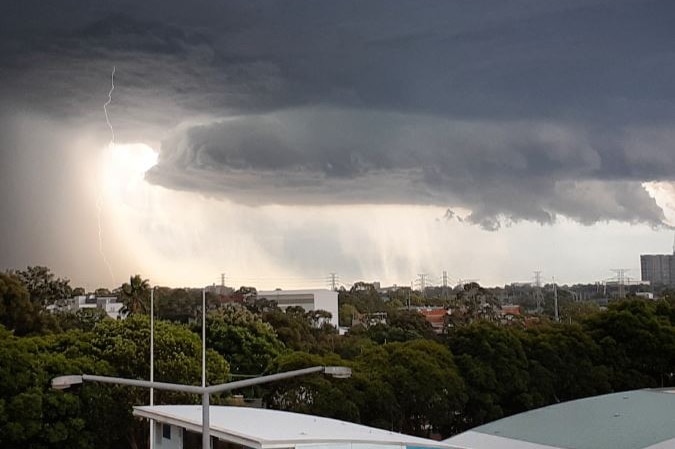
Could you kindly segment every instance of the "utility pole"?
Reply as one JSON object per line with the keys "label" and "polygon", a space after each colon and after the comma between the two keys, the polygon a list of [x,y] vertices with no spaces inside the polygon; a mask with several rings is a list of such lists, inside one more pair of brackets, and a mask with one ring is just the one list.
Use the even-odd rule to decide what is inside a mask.
{"label": "utility pole", "polygon": [[412,281],[410,285],[410,289],[408,292],[407,307],[408,311],[410,311],[411,299],[411,295],[413,288],[413,283]]}
{"label": "utility pole", "polygon": [[554,300],[554,311],[555,321],[558,322],[560,321],[559,318],[558,301],[557,286],[555,282],[555,278],[553,275],[553,280]]}

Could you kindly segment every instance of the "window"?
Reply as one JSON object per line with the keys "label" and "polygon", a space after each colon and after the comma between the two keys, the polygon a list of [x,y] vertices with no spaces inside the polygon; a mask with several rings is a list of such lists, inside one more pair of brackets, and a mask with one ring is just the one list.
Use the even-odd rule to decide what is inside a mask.
{"label": "window", "polygon": [[162,438],[170,440],[171,438],[171,426],[168,424],[163,424],[162,427]]}

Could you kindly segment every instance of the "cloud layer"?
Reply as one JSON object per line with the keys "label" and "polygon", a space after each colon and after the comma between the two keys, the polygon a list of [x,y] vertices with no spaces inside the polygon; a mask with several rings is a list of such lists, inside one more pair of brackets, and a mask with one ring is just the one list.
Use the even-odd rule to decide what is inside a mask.
{"label": "cloud layer", "polygon": [[[318,107],[309,107],[266,114],[241,116],[188,129],[163,142],[159,163],[146,175],[149,181],[172,188],[192,190],[225,197],[246,204],[426,204],[464,208],[472,211],[469,220],[489,229],[496,229],[502,221],[530,220],[550,224],[559,213],[585,224],[606,220],[648,223],[655,226],[664,222],[663,212],[640,184],[644,178],[665,177],[675,169],[675,164],[658,156],[663,147],[649,142],[655,137],[634,131],[630,145],[618,137],[607,143],[586,128],[531,121],[459,121],[436,116]],[[659,133],[658,142],[667,140]],[[655,151],[642,150],[651,146]]]}
{"label": "cloud layer", "polygon": [[643,187],[643,182],[672,181],[675,173],[671,127],[675,113],[675,58],[670,47],[675,31],[670,22],[675,6],[667,1],[595,0],[560,2],[535,0],[462,2],[374,1],[263,2],[248,1],[212,2],[112,2],[85,8],[31,1],[5,6],[0,17],[0,73],[6,81],[0,89],[6,115],[21,110],[90,124],[99,108],[111,66],[116,64],[118,87],[111,111],[120,140],[163,140],[159,162],[146,179],[168,188],[195,191],[248,205],[423,204],[471,210],[468,220],[490,230],[520,219],[551,224],[560,214],[585,224],[611,220],[660,226],[665,215]]}

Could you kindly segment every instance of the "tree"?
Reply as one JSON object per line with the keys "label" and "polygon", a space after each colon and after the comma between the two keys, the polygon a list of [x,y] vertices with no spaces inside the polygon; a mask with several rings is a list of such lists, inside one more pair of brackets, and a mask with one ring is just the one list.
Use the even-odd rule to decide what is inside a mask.
{"label": "tree", "polygon": [[69,284],[69,280],[56,277],[47,266],[29,266],[24,270],[18,270],[14,273],[19,280],[24,284],[29,293],[31,301],[42,306],[49,305],[72,296],[72,289]]}
{"label": "tree", "polygon": [[467,326],[456,329],[447,336],[447,341],[462,375],[467,384],[469,398],[465,409],[463,424],[468,428],[493,420],[529,409],[533,404],[532,397],[528,390],[530,380],[526,355],[514,329],[502,327],[483,321],[478,321]]}
{"label": "tree", "polygon": [[353,322],[354,318],[358,312],[357,308],[354,305],[345,303],[339,306],[339,325],[345,327],[351,327]]}
{"label": "tree", "polygon": [[462,289],[453,300],[453,305],[459,310],[454,322],[458,323],[462,322],[469,323],[479,320],[496,322],[497,312],[499,308],[499,301],[490,291],[482,287],[477,282],[470,282],[463,285]]}
{"label": "tree", "polygon": [[67,331],[73,329],[78,329],[84,331],[93,331],[100,322],[104,320],[110,319],[104,310],[97,308],[83,308],[78,310],[74,313],[70,311],[60,311],[55,313],[54,316],[56,322],[61,331]]}
{"label": "tree", "polygon": [[0,324],[13,331],[20,336],[42,331],[43,325],[43,316],[41,308],[38,304],[33,303],[30,299],[29,293],[18,277],[8,274],[0,273]]}
{"label": "tree", "polygon": [[400,343],[393,343],[367,349],[355,359],[355,379],[367,378],[366,384],[358,389],[365,393],[358,397],[363,423],[427,437],[432,429],[444,435],[451,435],[460,425],[460,414],[467,398],[465,385],[449,350],[444,346],[432,341],[422,339]]}
{"label": "tree", "polygon": [[353,305],[359,313],[370,313],[384,311],[386,307],[384,302],[378,293],[373,284],[362,282],[356,282],[348,291],[341,289],[338,294],[338,305],[341,306],[345,304]]}
{"label": "tree", "polygon": [[611,391],[611,387],[608,367],[602,364],[602,348],[578,325],[566,325],[556,324],[537,326],[518,333],[529,363],[530,379],[530,391],[533,396],[533,406],[542,406],[558,402],[607,393]]}
{"label": "tree", "polygon": [[[336,379],[320,374],[312,374],[288,379],[283,382],[271,383],[265,388],[266,392],[265,397],[266,401],[271,408],[328,417],[356,422],[359,422],[359,410],[353,400],[355,394],[350,387],[352,379]],[[303,352],[292,352],[280,356],[274,360],[269,369],[269,373],[282,372],[315,366],[346,365],[345,361],[334,355],[323,357]]]}
{"label": "tree", "polygon": [[424,338],[435,339],[435,334],[431,325],[421,314],[416,311],[400,310],[393,310],[387,315],[388,323],[379,323],[372,325],[367,328],[367,332],[371,339],[380,344],[391,342],[401,342]]}
{"label": "tree", "polygon": [[659,303],[642,300],[625,300],[611,303],[606,312],[592,315],[584,321],[583,327],[597,344],[603,348],[603,363],[612,370],[610,376],[613,389],[621,390],[650,387],[672,386],[675,382],[673,375],[675,371],[675,329],[670,322],[667,302]]}
{"label": "tree", "polygon": [[594,301],[578,301],[562,300],[559,307],[561,321],[573,323],[578,323],[584,321],[582,320],[601,311],[600,308]]}
{"label": "tree", "polygon": [[168,320],[186,323],[201,314],[197,311],[201,309],[201,291],[198,298],[191,294],[189,290],[181,288],[174,289],[166,287],[158,287],[155,291],[155,312],[157,317]]}
{"label": "tree", "polygon": [[[150,320],[148,315],[131,315],[125,320],[105,320],[98,325],[91,345],[100,358],[111,366],[112,374],[119,377],[142,379],[149,379],[150,337]],[[202,345],[199,337],[185,326],[157,320],[155,326],[154,372],[156,381],[183,384],[199,385],[201,381],[201,351]],[[141,423],[132,417],[131,410],[133,405],[148,404],[148,390],[119,386],[107,386],[95,385],[98,391],[107,398],[114,398],[114,401],[104,401],[101,412],[103,425],[115,429],[106,429],[106,433],[123,431],[126,439],[132,447],[140,446],[140,442],[147,440],[147,423]],[[223,384],[229,378],[229,367],[226,361],[215,351],[210,348],[207,352],[207,384]],[[155,404],[176,403],[197,403],[199,398],[190,394],[164,391],[155,391]],[[218,397],[213,397],[213,403],[218,403]],[[107,417],[114,416],[112,424]]]}
{"label": "tree", "polygon": [[[206,330],[207,342],[207,347],[214,349],[227,360],[233,373],[240,374],[259,374],[266,371],[271,361],[281,354],[286,351],[284,344],[280,341],[271,325],[263,321],[259,316],[255,315],[242,306],[234,304],[228,304],[227,306],[211,313],[207,317],[207,326]],[[201,334],[201,321],[194,321],[191,325],[192,331]]]}
{"label": "tree", "polygon": [[123,304],[122,313],[129,314],[148,313],[149,305],[150,286],[148,280],[143,278],[138,274],[137,274],[130,277],[129,283],[125,283],[121,286],[122,300]]}
{"label": "tree", "polygon": [[92,335],[77,332],[34,337],[17,338],[0,326],[0,447],[56,448],[68,447],[76,449],[109,448],[105,440],[97,439],[96,423],[88,419],[94,414],[90,404],[97,404],[83,389],[80,394],[55,391],[49,386],[50,379],[54,376],[65,373],[106,373],[107,367],[104,363],[96,362],[90,351],[91,347],[88,343]]}
{"label": "tree", "polygon": [[284,311],[277,308],[270,310],[262,314],[262,319],[273,327],[279,338],[288,348],[301,351],[308,351],[315,347],[317,342],[312,330],[311,323],[302,307],[289,307]]}

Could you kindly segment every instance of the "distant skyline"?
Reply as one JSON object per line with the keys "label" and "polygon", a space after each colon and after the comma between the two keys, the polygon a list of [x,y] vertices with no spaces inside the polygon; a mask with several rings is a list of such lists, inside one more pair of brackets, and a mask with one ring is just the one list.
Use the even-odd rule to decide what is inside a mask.
{"label": "distant skyline", "polygon": [[85,5],[70,1],[54,4],[31,0],[0,5],[0,269],[45,265],[77,286],[114,288],[137,272],[157,285],[200,286],[217,283],[221,272],[230,280],[265,288],[295,288],[300,280],[320,280],[337,271],[343,280],[409,285],[419,272],[439,277],[447,270],[450,281],[478,279],[483,286],[532,281],[535,269],[562,283],[591,282],[612,278],[611,268],[627,268],[629,278],[640,278],[639,255],[671,253],[675,221],[675,61],[671,47],[675,34],[671,21],[675,8],[671,1],[613,0],[414,1],[408,0],[282,2],[235,0],[226,2],[116,1]]}

